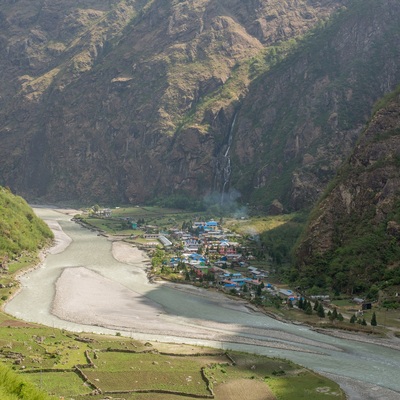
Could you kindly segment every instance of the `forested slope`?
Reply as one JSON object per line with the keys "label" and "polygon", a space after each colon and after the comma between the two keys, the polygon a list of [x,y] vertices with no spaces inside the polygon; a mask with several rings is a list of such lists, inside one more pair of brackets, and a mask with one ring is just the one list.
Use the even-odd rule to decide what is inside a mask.
{"label": "forested slope", "polygon": [[294,272],[294,276],[303,287],[333,288],[337,293],[365,293],[372,299],[378,298],[379,291],[383,290],[393,294],[393,302],[400,287],[400,89],[385,98],[377,105],[379,109],[368,124],[355,149],[327,190],[312,214],[306,231],[297,250],[297,268]]}

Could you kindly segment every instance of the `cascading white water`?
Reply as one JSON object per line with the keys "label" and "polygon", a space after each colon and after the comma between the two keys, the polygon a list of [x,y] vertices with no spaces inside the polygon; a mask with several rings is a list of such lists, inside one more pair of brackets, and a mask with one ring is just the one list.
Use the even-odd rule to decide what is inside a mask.
{"label": "cascading white water", "polygon": [[221,205],[223,204],[226,187],[229,183],[231,175],[232,170],[231,165],[230,151],[232,142],[234,129],[236,121],[237,115],[237,111],[234,115],[229,131],[228,138],[227,147],[223,156],[223,160],[222,177],[223,181],[221,193],[221,199],[220,201]]}

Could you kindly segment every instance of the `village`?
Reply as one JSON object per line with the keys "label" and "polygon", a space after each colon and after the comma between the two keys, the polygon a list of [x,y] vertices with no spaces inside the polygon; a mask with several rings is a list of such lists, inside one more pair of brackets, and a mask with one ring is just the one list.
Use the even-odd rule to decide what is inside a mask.
{"label": "village", "polygon": [[265,299],[265,295],[281,295],[283,299],[289,300],[293,302],[297,301],[297,296],[288,290],[278,289],[268,282],[269,272],[266,263],[260,263],[252,254],[251,250],[240,235],[223,228],[216,220],[195,222],[184,230],[173,229],[167,237],[159,234],[158,238],[164,249],[152,252],[152,278],[161,278],[204,286],[208,288],[215,288],[239,296],[252,299]]}
{"label": "village", "polygon": [[[150,281],[165,280],[186,284],[190,284],[223,291],[231,295],[239,296],[260,304],[266,301],[276,305],[296,305],[301,295],[281,285],[275,285],[270,280],[273,269],[267,260],[257,260],[254,241],[228,229],[222,223],[222,217],[219,221],[212,219],[184,220],[177,229],[177,224],[169,224],[147,223],[143,217],[119,217],[122,225],[131,229],[131,234],[123,239],[133,244],[147,253],[151,260],[151,268],[147,271]],[[116,210],[95,208],[95,216],[110,221],[120,214]]]}
{"label": "village", "polygon": [[97,208],[84,213],[89,216],[81,220],[95,228],[106,236],[110,233],[114,239],[133,244],[148,254],[149,258],[147,273],[150,282],[165,281],[181,284],[191,285],[225,293],[230,296],[242,299],[264,311],[284,319],[319,325],[333,323],[337,326],[347,321],[346,330],[350,324],[356,331],[367,326],[366,318],[371,318],[371,303],[359,298],[346,301],[344,307],[339,307],[340,301],[333,302],[329,294],[321,294],[305,293],[300,287],[290,288],[278,278],[274,265],[269,258],[259,256],[259,244],[252,236],[242,235],[226,226],[222,218],[206,218],[208,215],[185,214],[149,207],[138,207],[131,209],[105,209]]}
{"label": "village", "polygon": [[[146,247],[151,257],[151,267],[148,272],[150,281],[162,279],[199,286],[224,292],[230,295],[245,299],[257,306],[273,306],[278,309],[283,308],[287,310],[295,308],[303,312],[309,317],[313,312],[320,322],[327,316],[328,321],[335,322],[343,322],[345,318],[335,305],[331,303],[330,295],[312,295],[306,296],[299,290],[293,290],[281,283],[270,279],[270,269],[265,261],[258,260],[253,254],[251,242],[240,235],[225,228],[215,220],[194,222],[183,229],[172,229],[168,232],[144,234],[143,237],[153,242],[148,243]],[[363,313],[372,308],[372,304],[360,298],[353,298],[354,308],[350,309],[354,314],[348,317],[351,324],[357,323],[362,326],[368,326]],[[376,325],[376,317],[374,313],[371,325]],[[153,241],[157,239],[159,243]]]}

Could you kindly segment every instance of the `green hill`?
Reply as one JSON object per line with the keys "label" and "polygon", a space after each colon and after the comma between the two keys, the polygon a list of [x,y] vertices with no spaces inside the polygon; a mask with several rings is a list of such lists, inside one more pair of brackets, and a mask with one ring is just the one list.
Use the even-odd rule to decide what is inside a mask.
{"label": "green hill", "polygon": [[302,287],[332,288],[336,293],[365,294],[368,298],[381,300],[385,306],[399,307],[400,303],[396,295],[400,286],[400,211],[399,190],[400,174],[399,170],[400,150],[400,98],[398,90],[389,98],[380,102],[381,109],[374,115],[363,134],[354,151],[326,192],[312,214],[304,236],[297,250],[297,268],[295,274]]}
{"label": "green hill", "polygon": [[38,249],[42,248],[49,240],[53,238],[53,234],[46,224],[36,216],[24,199],[11,193],[7,188],[0,187],[0,267],[7,270],[9,263],[14,261],[24,255],[32,255],[37,253]]}

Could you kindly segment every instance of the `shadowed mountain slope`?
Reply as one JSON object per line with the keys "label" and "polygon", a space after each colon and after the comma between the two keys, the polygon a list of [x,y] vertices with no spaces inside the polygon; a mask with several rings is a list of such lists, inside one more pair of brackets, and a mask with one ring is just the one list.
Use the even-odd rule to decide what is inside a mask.
{"label": "shadowed mountain slope", "polygon": [[346,292],[350,293],[367,292],[371,298],[376,298],[379,290],[393,287],[398,289],[400,284],[400,150],[400,89],[386,98],[383,107],[375,114],[362,135],[353,152],[313,212],[303,238],[297,250],[298,268],[294,276],[301,280],[304,287],[332,287],[338,292]]}
{"label": "shadowed mountain slope", "polygon": [[240,192],[244,199],[266,209],[277,199],[285,210],[301,209],[313,203],[352,148],[370,114],[372,104],[386,92],[393,90],[400,77],[399,3],[393,0],[379,1],[281,1],[197,0],[175,1],[148,0],[79,2],[22,0],[6,2],[0,13],[0,69],[2,73],[0,108],[0,181],[28,198],[93,202],[141,202],[156,196],[184,192],[194,196],[202,196],[211,192]]}

